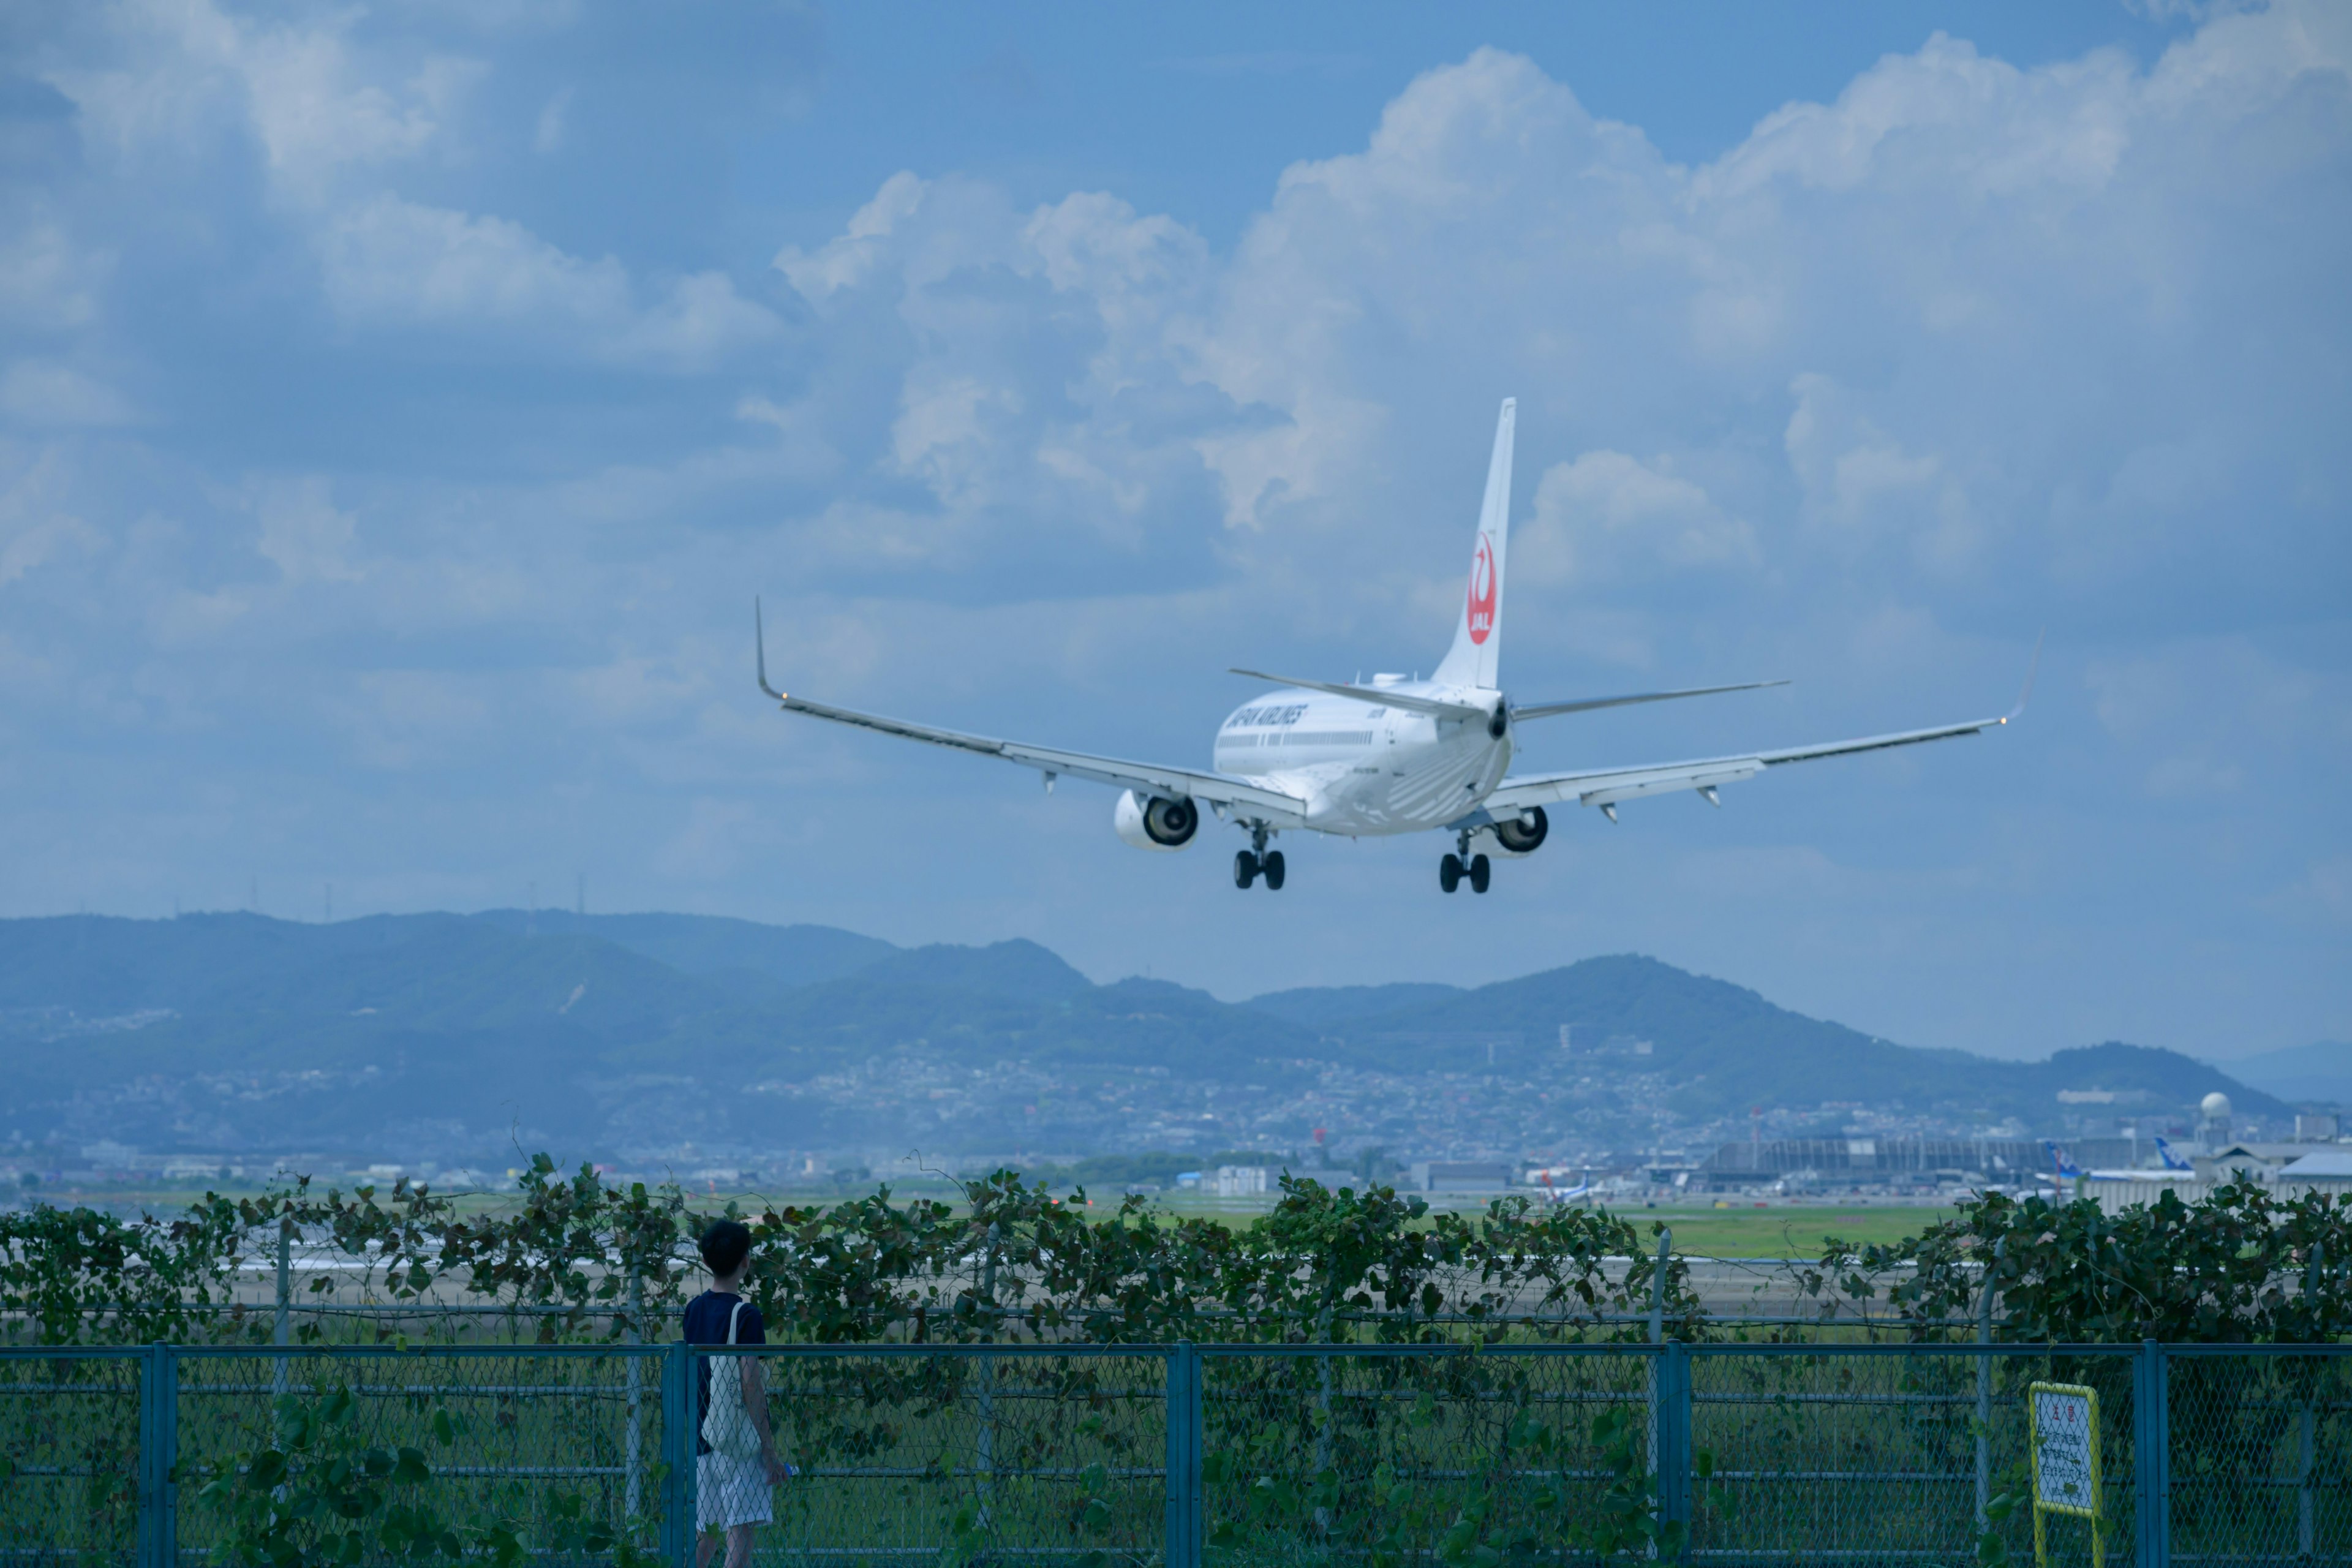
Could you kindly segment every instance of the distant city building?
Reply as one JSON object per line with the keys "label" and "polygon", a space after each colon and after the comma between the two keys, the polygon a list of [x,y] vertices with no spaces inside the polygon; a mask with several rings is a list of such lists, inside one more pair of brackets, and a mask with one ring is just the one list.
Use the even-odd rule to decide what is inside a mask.
{"label": "distant city building", "polygon": [[1998,1183],[2033,1177],[2050,1165],[2041,1144],[2031,1140],[1895,1138],[1862,1136],[1828,1139],[1788,1139],[1721,1144],[1692,1177],[1692,1184],[1717,1191],[1779,1185],[1788,1189],[1854,1185],[1928,1185],[1979,1179]]}
{"label": "distant city building", "polygon": [[1574,1033],[1575,1026],[1563,1024],[1559,1026],[1559,1042],[1562,1051],[1569,1056],[1585,1058],[1622,1058],[1652,1056],[1654,1050],[1654,1042],[1622,1034],[1610,1035],[1592,1043],[1589,1038],[1580,1042]]}
{"label": "distant city building", "polygon": [[1513,1165],[1501,1162],[1419,1162],[1411,1166],[1411,1185],[1413,1190],[1427,1193],[1503,1191],[1512,1185]]}
{"label": "distant city building", "polygon": [[1227,1166],[1218,1167],[1214,1178],[1214,1194],[1221,1197],[1238,1197],[1262,1195],[1268,1192],[1271,1184],[1269,1169],[1263,1166]]}
{"label": "distant city building", "polygon": [[2274,1184],[2282,1196],[2292,1196],[2305,1191],[2327,1193],[2352,1201],[2352,1152],[2330,1149],[2305,1153],[2285,1164],[2275,1173]]}
{"label": "distant city building", "polygon": [[2336,1141],[2340,1134],[2340,1118],[2335,1112],[2298,1112],[2295,1118],[2294,1138],[2297,1142],[2325,1142]]}

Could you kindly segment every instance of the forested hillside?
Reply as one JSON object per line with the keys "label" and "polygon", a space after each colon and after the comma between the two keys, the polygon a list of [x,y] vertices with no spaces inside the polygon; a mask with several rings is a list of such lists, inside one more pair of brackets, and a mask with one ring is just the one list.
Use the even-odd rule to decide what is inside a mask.
{"label": "forested hillside", "polygon": [[[1754,1105],[1885,1104],[1967,1117],[2048,1121],[2060,1089],[2110,1090],[2118,1106],[2171,1110],[2222,1087],[2245,1112],[2279,1114],[2282,1103],[2176,1053],[2107,1043],[2026,1065],[1906,1047],[1777,1007],[1751,991],[1634,955],[1605,956],[1471,990],[1425,984],[1295,990],[1238,1005],[1163,981],[1095,983],[1034,942],[908,949],[830,928],[664,915],[591,916],[506,910],[477,916],[385,916],[319,926],[232,913],[146,921],[92,917],[0,921],[0,1042],[11,1063],[0,1097],[12,1131],[172,1150],[394,1149],[481,1159],[520,1142],[594,1152],[677,1147],[779,1149],[914,1141],[934,1149],[1294,1146],[1312,1122],[1410,1146],[1529,1139],[1574,1117],[1710,1119]],[[1423,1115],[1439,1100],[1458,1108],[1450,1122]]]}

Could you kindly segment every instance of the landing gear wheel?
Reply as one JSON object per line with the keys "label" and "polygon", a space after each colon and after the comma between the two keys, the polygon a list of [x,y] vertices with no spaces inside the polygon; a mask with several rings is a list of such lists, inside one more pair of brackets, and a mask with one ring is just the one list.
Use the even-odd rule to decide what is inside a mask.
{"label": "landing gear wheel", "polygon": [[1251,888],[1261,868],[1258,858],[1249,850],[1237,851],[1234,862],[1234,875],[1236,887],[1244,889]]}
{"label": "landing gear wheel", "polygon": [[1481,854],[1473,858],[1468,868],[1468,878],[1474,893],[1484,895],[1488,889],[1491,869],[1488,856]]}
{"label": "landing gear wheel", "polygon": [[1269,890],[1278,890],[1285,885],[1285,860],[1281,850],[1269,851],[1264,858],[1261,864],[1265,884]]}
{"label": "landing gear wheel", "polygon": [[1463,863],[1457,856],[1450,852],[1443,856],[1440,866],[1439,879],[1442,890],[1445,893],[1452,894],[1456,890],[1464,872]]}

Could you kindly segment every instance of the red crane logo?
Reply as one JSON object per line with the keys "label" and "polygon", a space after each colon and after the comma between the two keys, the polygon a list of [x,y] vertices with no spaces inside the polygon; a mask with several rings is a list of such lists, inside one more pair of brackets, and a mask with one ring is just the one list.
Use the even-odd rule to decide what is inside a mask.
{"label": "red crane logo", "polygon": [[1478,540],[1469,583],[1466,615],[1469,636],[1474,645],[1483,645],[1494,629],[1497,588],[1496,575],[1490,537],[1482,531]]}

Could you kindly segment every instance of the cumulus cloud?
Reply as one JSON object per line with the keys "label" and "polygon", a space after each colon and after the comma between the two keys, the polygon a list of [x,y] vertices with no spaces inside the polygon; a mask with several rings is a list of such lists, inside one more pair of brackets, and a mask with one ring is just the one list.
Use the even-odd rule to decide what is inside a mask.
{"label": "cumulus cloud", "polygon": [[[782,743],[738,704],[749,592],[769,594],[771,658],[846,700],[1102,748],[1169,752],[1232,691],[1221,666],[1427,668],[1454,615],[1496,402],[1520,399],[1511,679],[1529,690],[1622,689],[1591,663],[1654,666],[1661,684],[1750,672],[1798,676],[1802,729],[1736,728],[1738,745],[1975,710],[1985,669],[2007,683],[2044,619],[2056,629],[2033,764],[2092,782],[2114,834],[2342,775],[2352,697],[2322,674],[2352,563],[2341,390],[2352,266],[2352,15],[2295,3],[2212,15],[2151,62],[2109,49],[2025,69],[1943,36],[1864,69],[1828,102],[1790,104],[1711,162],[1681,166],[1526,58],[1485,48],[1407,81],[1348,152],[1292,164],[1229,247],[1114,188],[1023,198],[940,156],[878,179],[832,231],[759,237],[771,268],[730,277],[689,222],[647,231],[562,182],[595,162],[607,106],[566,58],[528,74],[480,27],[427,47],[378,12],[248,15],[198,1],[110,10],[44,68],[72,102],[95,184],[22,205],[0,234],[1,569],[9,668],[128,723],[165,704],[248,735],[323,725],[369,768],[578,764],[572,787],[652,834],[659,878],[750,877],[730,843],[782,766],[809,820],[870,820],[877,793],[935,799],[946,763],[810,731]],[[1727,845],[1688,865],[1820,863],[1817,895],[1897,882],[1815,847]],[[2016,849],[2087,884],[2137,874],[2138,847],[2087,870],[2072,846]],[[160,369],[124,344],[174,310],[204,326]],[[1530,735],[1529,748],[1612,745],[1650,715]],[[136,603],[143,649],[89,636],[118,595]],[[118,189],[170,215],[145,230],[106,204]],[[1805,834],[1769,810],[1706,831]]]}
{"label": "cumulus cloud", "polygon": [[1532,515],[1514,542],[1511,561],[1515,576],[1538,583],[1611,582],[1645,571],[1756,567],[1761,557],[1752,527],[1725,513],[1699,486],[1671,472],[1669,464],[1650,465],[1622,453],[1599,449],[1546,469],[1537,487]]}
{"label": "cumulus cloud", "polygon": [[137,414],[131,401],[102,380],[68,363],[30,357],[0,367],[0,416],[31,426],[109,426],[132,423]]}
{"label": "cumulus cloud", "polygon": [[[2212,387],[2239,379],[2230,320],[2264,310],[2252,279],[2284,265],[2296,299],[2326,300],[2327,258],[2352,259],[2344,216],[2347,141],[2304,126],[2350,121],[2337,16],[2289,6],[2213,21],[2145,69],[2116,52],[2023,70],[1946,37],[1872,67],[1831,103],[1790,105],[1713,163],[1671,165],[1633,128],[1599,120],[1528,59],[1489,49],[1421,77],[1390,104],[1362,152],[1295,165],[1222,264],[1185,228],[1094,195],[1023,213],[971,182],[893,174],[831,241],[780,253],[776,266],[856,353],[882,353],[894,386],[890,447],[877,469],[918,479],[967,528],[991,508],[1103,509],[1196,462],[1216,487],[1229,557],[1261,566],[1327,548],[1332,535],[1400,552],[1475,502],[1477,431],[1502,394],[1522,398],[1521,457],[1540,478],[1522,569],[1565,577],[1580,558],[1599,581],[1654,568],[1796,566],[1810,557],[1915,597],[2059,566],[2078,584],[2163,557],[2228,559],[2236,532],[2160,469],[2191,460],[2199,493],[2261,498],[2287,531],[2316,537],[2341,467],[2302,443],[2307,421],[2213,420]],[[2206,151],[2216,137],[2262,145],[2265,207],[2301,214],[2294,243],[2259,247],[2213,214],[2247,204],[2246,170]],[[1181,459],[1124,416],[1143,392],[1169,401],[1190,397]],[[2322,365],[2297,366],[2305,405],[2321,401]]]}
{"label": "cumulus cloud", "polygon": [[63,226],[54,219],[21,213],[12,233],[0,234],[0,325],[44,332],[85,326],[98,314],[98,291],[111,258],[85,251],[73,243]]}
{"label": "cumulus cloud", "polygon": [[[472,155],[463,132],[464,110],[489,73],[484,61],[439,53],[362,48],[352,37],[362,12],[328,12],[283,22],[254,20],[205,1],[134,0],[118,9],[100,46],[51,68],[47,79],[73,101],[90,141],[126,164],[181,155],[227,129],[251,138],[274,197],[274,212],[312,247],[326,303],[353,325],[505,330],[513,347],[536,347],[563,357],[679,370],[699,368],[773,338],[776,319],[715,270],[646,281],[614,257],[573,257],[515,219],[417,200],[398,189],[402,179]],[[0,250],[0,309],[88,318],[87,293],[59,292],[63,236],[39,230]],[[536,149],[550,152],[562,142],[569,89],[548,100],[533,136]]]}
{"label": "cumulus cloud", "polygon": [[331,505],[327,480],[315,475],[300,479],[272,482],[258,487],[253,507],[259,524],[258,552],[277,567],[286,582],[356,582],[364,573],[352,558],[357,534],[354,516]]}
{"label": "cumulus cloud", "polygon": [[411,62],[404,79],[387,78],[383,62],[360,58],[347,37],[357,11],[312,13],[300,23],[275,24],[242,17],[205,0],[130,0],[112,10],[107,48],[100,58],[65,60],[50,68],[47,79],[73,100],[91,137],[118,157],[131,159],[175,150],[185,139],[208,133],[226,117],[241,122],[257,142],[270,175],[290,197],[309,201],[324,197],[336,176],[352,166],[394,163],[425,152],[446,134],[452,116],[485,69],[479,61],[430,55]]}
{"label": "cumulus cloud", "polygon": [[768,310],[741,298],[722,274],[704,273],[680,278],[644,304],[625,266],[611,256],[592,261],[566,254],[512,221],[427,206],[384,194],[340,213],[324,228],[320,239],[327,298],[336,310],[352,321],[385,326],[484,327],[539,337],[585,358],[698,368],[772,337],[778,324]]}

